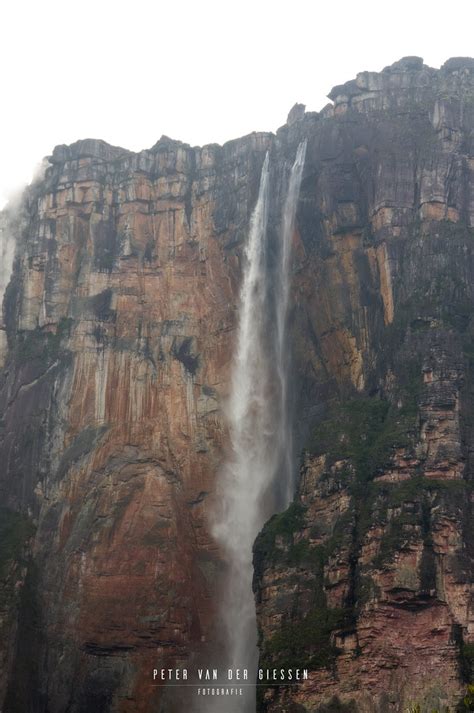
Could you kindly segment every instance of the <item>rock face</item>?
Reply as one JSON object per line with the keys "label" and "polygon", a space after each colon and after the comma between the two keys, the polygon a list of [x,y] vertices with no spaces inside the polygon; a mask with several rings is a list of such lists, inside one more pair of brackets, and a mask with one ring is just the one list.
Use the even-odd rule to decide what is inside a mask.
{"label": "rock face", "polygon": [[[7,364],[2,376],[1,495],[11,510],[27,513],[37,526],[32,556],[39,581],[31,593],[41,620],[33,627],[35,640],[19,637],[17,656],[12,665],[4,710],[30,710],[25,691],[32,691],[40,711],[151,710],[162,693],[151,680],[153,667],[181,665],[212,636],[217,593],[215,586],[220,555],[209,533],[208,510],[224,439],[219,403],[228,386],[238,273],[236,246],[245,234],[260,169],[271,136],[256,135],[223,147],[212,146],[196,150],[164,138],[149,151],[136,155],[93,140],[55,149],[44,179],[29,190],[17,222],[18,256],[5,301],[5,320],[10,346]],[[24,662],[36,660],[37,670]]]}
{"label": "rock face", "polygon": [[295,366],[296,411],[304,454],[296,500],[288,510],[269,521],[254,545],[255,589],[260,630],[261,665],[265,668],[308,667],[310,679],[297,687],[278,687],[261,692],[262,711],[316,711],[401,712],[419,702],[422,711],[454,709],[471,677],[474,634],[473,587],[472,439],[473,393],[473,180],[474,76],[471,60],[449,60],[439,72],[428,68],[418,58],[407,58],[378,74],[365,73],[331,92],[334,116],[319,123],[312,142],[300,202],[298,243],[301,257],[296,275],[292,324]]}
{"label": "rock face", "polygon": [[0,385],[0,446],[1,532],[7,533],[0,560],[1,697],[4,713],[169,712],[184,710],[171,689],[153,684],[152,668],[184,666],[219,650],[219,628],[215,615],[225,564],[210,533],[215,484],[227,439],[223,407],[229,386],[242,248],[266,150],[270,150],[273,192],[270,239],[276,240],[284,182],[300,140],[308,142],[295,234],[291,330],[295,435],[304,455],[295,503],[268,523],[255,543],[255,585],[262,666],[301,665],[311,669],[309,680],[296,687],[261,688],[261,711],[399,711],[417,700],[426,708],[457,703],[470,676],[474,636],[472,605],[472,497],[474,304],[474,61],[456,57],[436,71],[414,57],[403,59],[378,74],[365,72],[329,94],[334,103],[315,115],[297,104],[278,134],[255,134],[224,145],[193,148],[164,137],[151,149],[137,154],[90,139],[54,149],[46,174],[26,191],[21,208],[4,228],[16,239],[17,255],[3,305],[4,363]]}

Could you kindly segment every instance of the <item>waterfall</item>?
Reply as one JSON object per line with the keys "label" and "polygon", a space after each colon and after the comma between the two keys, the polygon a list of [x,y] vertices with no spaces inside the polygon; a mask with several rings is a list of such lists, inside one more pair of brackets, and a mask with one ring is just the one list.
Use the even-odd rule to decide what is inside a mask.
{"label": "waterfall", "polygon": [[[279,245],[272,279],[277,281],[275,289],[270,291],[269,262],[266,250],[270,184],[269,157],[267,152],[262,169],[258,197],[251,219],[249,233],[244,255],[245,260],[239,307],[239,321],[228,408],[231,454],[223,470],[220,485],[221,512],[214,527],[214,534],[225,552],[228,568],[222,606],[227,648],[226,668],[249,669],[249,682],[254,683],[258,659],[255,605],[252,588],[252,549],[255,538],[265,522],[275,510],[288,504],[291,493],[291,438],[287,409],[287,380],[286,327],[290,281],[290,249],[305,153],[305,143],[301,143],[291,173],[283,213]],[[255,689],[253,685],[248,688],[246,699],[237,703],[226,700],[226,711],[235,710],[247,713],[255,710]],[[287,481],[282,488],[275,488],[275,480],[280,473]],[[283,500],[274,496],[276,490],[285,494]],[[276,324],[270,324],[272,315]]]}
{"label": "waterfall", "polygon": [[[13,263],[15,248],[15,242],[7,226],[7,222],[4,215],[0,215],[0,307],[3,302],[4,293],[10,279]],[[2,322],[1,315],[0,317],[0,323]]]}
{"label": "waterfall", "polygon": [[288,381],[289,351],[287,347],[287,322],[291,276],[290,266],[291,252],[291,244],[294,228],[297,204],[299,195],[306,152],[306,139],[298,145],[296,158],[291,171],[288,189],[283,210],[281,238],[277,273],[279,277],[276,289],[276,356],[275,360],[280,389],[279,420],[278,424],[279,430],[277,441],[280,447],[282,480],[281,489],[283,500],[282,506],[286,507],[292,499],[294,487],[293,469],[293,449],[292,428],[289,422]]}
{"label": "waterfall", "polygon": [[10,280],[13,265],[15,249],[15,241],[8,227],[5,213],[0,213],[0,368],[3,368],[7,351],[7,341],[3,317],[3,300],[6,288]]}

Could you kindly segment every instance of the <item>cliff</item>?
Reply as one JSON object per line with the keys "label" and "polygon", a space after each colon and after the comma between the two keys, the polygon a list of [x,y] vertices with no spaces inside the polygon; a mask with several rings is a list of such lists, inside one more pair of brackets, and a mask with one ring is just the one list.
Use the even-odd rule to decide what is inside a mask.
{"label": "cliff", "polygon": [[44,177],[29,189],[11,227],[18,242],[17,259],[4,302],[4,318],[9,347],[2,376],[1,495],[9,511],[25,513],[37,528],[31,544],[33,582],[26,581],[22,591],[35,603],[13,603],[20,611],[16,655],[11,664],[4,710],[95,711],[118,706],[121,711],[148,711],[161,696],[152,679],[152,669],[183,664],[214,635],[219,555],[210,535],[207,514],[225,436],[218,404],[226,392],[234,326],[238,259],[235,247],[245,234],[259,170],[271,137],[255,135],[223,147],[211,146],[196,150],[163,137],[151,150],[136,155],[91,139],[55,149]]}
{"label": "cliff", "polygon": [[268,711],[316,711],[401,712],[418,703],[423,711],[455,709],[472,674],[474,627],[472,604],[473,558],[472,467],[473,381],[473,195],[474,61],[450,60],[437,72],[415,58],[407,58],[378,74],[365,73],[332,91],[334,117],[320,122],[313,138],[300,199],[299,233],[302,255],[295,279],[295,293],[292,319],[297,413],[308,428],[301,430],[303,453],[297,497],[290,509],[269,521],[256,542],[254,552],[254,584],[260,628],[261,666],[272,668],[296,661],[315,672],[302,686],[263,690],[260,709]]}
{"label": "cliff", "polygon": [[225,563],[210,533],[216,477],[228,443],[223,407],[228,393],[243,245],[266,151],[270,151],[273,192],[270,224],[276,237],[285,174],[302,138],[308,142],[295,234],[290,318],[295,436],[304,454],[295,504],[268,523],[255,543],[255,584],[262,665],[308,664],[311,679],[297,687],[261,688],[261,711],[400,711],[417,700],[428,709],[458,702],[470,677],[474,634],[472,616],[472,414],[474,166],[474,59],[451,59],[438,71],[408,57],[379,73],[365,72],[330,93],[333,102],[317,115],[297,105],[277,134],[254,134],[226,144],[194,148],[164,137],[151,149],[137,154],[90,139],[54,149],[44,176],[29,187],[18,210],[3,217],[18,249],[3,304],[0,397],[1,586],[0,591],[0,692],[4,713],[56,713],[181,711],[183,704],[171,689],[153,684],[151,669],[191,664],[219,651],[221,633],[215,615]]}

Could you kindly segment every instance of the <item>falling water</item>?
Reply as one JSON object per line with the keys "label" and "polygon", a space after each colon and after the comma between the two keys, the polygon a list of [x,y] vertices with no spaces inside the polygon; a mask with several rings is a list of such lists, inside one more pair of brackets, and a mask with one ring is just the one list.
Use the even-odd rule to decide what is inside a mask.
{"label": "falling water", "polygon": [[[222,608],[227,642],[226,667],[248,669],[249,681],[253,682],[258,660],[255,606],[252,588],[252,548],[254,540],[265,522],[276,509],[287,506],[291,495],[291,436],[287,413],[287,379],[286,330],[290,281],[290,249],[306,145],[304,141],[299,147],[291,173],[282,219],[281,237],[273,279],[277,281],[276,290],[269,290],[268,258],[266,252],[270,181],[268,152],[262,168],[258,198],[251,220],[245,255],[245,266],[240,295],[239,322],[228,412],[231,446],[231,455],[222,475],[221,486],[222,511],[214,528],[214,534],[225,550],[229,567]],[[236,708],[240,713],[255,710],[255,691],[253,685],[245,703],[240,700]],[[271,487],[280,473],[287,481],[284,488]],[[269,314],[276,315],[273,330],[269,328]],[[279,502],[271,493],[280,490]]]}
{"label": "falling water", "polygon": [[4,293],[10,279],[12,269],[15,247],[15,242],[7,226],[7,221],[5,215],[1,213],[0,218],[0,306],[2,304]]}
{"label": "falling water", "polygon": [[277,443],[280,449],[281,457],[281,489],[283,501],[282,505],[286,507],[292,499],[294,486],[293,477],[293,444],[291,424],[289,422],[288,393],[288,369],[289,351],[287,347],[287,323],[291,275],[290,267],[291,249],[291,244],[294,228],[297,204],[300,190],[306,150],[306,139],[298,145],[296,158],[291,171],[289,185],[283,211],[281,239],[277,272],[278,276],[276,292],[276,356],[275,360],[280,389],[280,398]]}
{"label": "falling water", "polygon": [[[223,474],[222,515],[215,529],[216,538],[223,544],[229,565],[227,589],[224,595],[224,623],[226,627],[227,655],[227,667],[253,670],[257,662],[255,611],[252,589],[252,545],[261,523],[262,493],[269,485],[275,469],[275,455],[272,449],[274,429],[273,416],[269,408],[270,385],[265,345],[264,324],[267,291],[266,287],[265,240],[267,229],[269,202],[269,157],[267,152],[262,169],[258,199],[252,217],[245,253],[246,264],[240,296],[239,324],[228,414],[231,440],[232,455]],[[255,707],[253,701],[249,701],[248,711]]]}
{"label": "falling water", "polygon": [[13,264],[15,249],[15,242],[10,230],[8,228],[5,214],[0,213],[0,368],[3,368],[7,347],[7,339],[4,325],[3,314],[3,300],[6,288],[10,280]]}

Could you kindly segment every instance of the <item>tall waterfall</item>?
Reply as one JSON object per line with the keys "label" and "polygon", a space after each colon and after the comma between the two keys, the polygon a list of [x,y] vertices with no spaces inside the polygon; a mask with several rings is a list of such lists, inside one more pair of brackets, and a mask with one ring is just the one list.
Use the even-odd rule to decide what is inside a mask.
{"label": "tall waterfall", "polygon": [[[226,631],[228,668],[249,669],[249,682],[253,683],[258,659],[255,608],[252,586],[252,549],[254,540],[264,523],[275,510],[288,504],[292,491],[291,458],[291,436],[287,411],[287,380],[286,331],[290,281],[290,250],[306,145],[304,141],[299,147],[290,176],[288,191],[283,211],[280,239],[270,280],[266,249],[270,185],[269,156],[267,152],[262,169],[258,198],[251,220],[245,255],[244,273],[240,294],[239,321],[228,411],[231,446],[231,454],[222,474],[221,485],[222,511],[215,525],[214,534],[223,547],[228,563],[227,586],[223,596],[223,618]],[[235,710],[246,713],[255,710],[255,691],[252,686],[245,703],[240,700]],[[280,474],[286,481],[283,488],[272,487]],[[271,280],[276,281],[276,288],[269,290]],[[279,498],[274,498],[275,489],[281,493]],[[274,315],[275,325],[270,324]]]}
{"label": "tall waterfall", "polygon": [[[4,215],[0,215],[0,308],[3,301],[4,293],[10,279],[13,263],[15,247],[15,242],[7,226],[7,222]],[[1,321],[1,314],[0,316],[0,323]]]}
{"label": "tall waterfall", "polygon": [[306,139],[298,145],[296,158],[291,171],[288,190],[283,210],[281,238],[279,254],[279,261],[277,273],[279,277],[276,288],[276,351],[275,360],[280,389],[280,397],[277,442],[280,448],[282,482],[280,489],[283,501],[282,505],[286,507],[292,499],[294,486],[293,471],[293,449],[292,428],[289,422],[288,381],[289,351],[287,345],[287,323],[290,287],[291,281],[291,244],[306,152]]}
{"label": "tall waterfall", "polygon": [[7,339],[4,326],[3,313],[3,300],[6,288],[10,280],[13,265],[15,249],[15,242],[10,230],[8,228],[7,221],[5,215],[0,213],[0,368],[3,368],[7,349]]}

